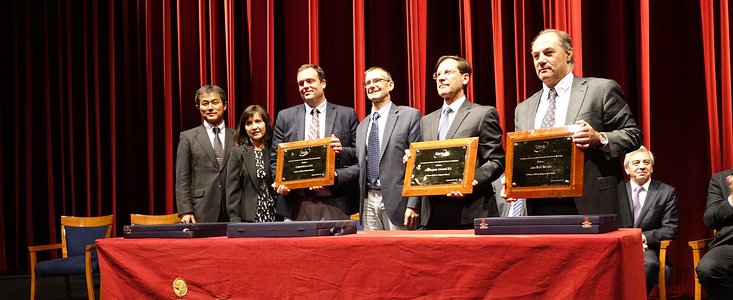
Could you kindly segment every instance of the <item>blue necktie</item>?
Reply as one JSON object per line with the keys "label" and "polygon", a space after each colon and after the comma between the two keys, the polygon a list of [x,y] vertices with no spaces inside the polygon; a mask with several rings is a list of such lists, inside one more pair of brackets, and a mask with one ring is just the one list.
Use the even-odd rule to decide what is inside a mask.
{"label": "blue necktie", "polygon": [[522,216],[523,205],[524,203],[524,199],[518,199],[511,203],[510,210],[508,216],[511,217],[517,217]]}
{"label": "blue necktie", "polygon": [[452,110],[450,107],[446,107],[443,111],[442,114],[442,118],[439,129],[439,134],[438,139],[440,140],[444,140],[446,136],[448,130],[450,126],[449,117]]}
{"label": "blue necktie", "polygon": [[371,126],[370,131],[368,138],[367,157],[367,183],[370,188],[374,189],[378,189],[379,185],[377,182],[379,178],[380,145],[379,138],[379,125],[378,120],[380,116],[376,111],[372,116]]}
{"label": "blue necktie", "polygon": [[541,123],[541,128],[549,128],[554,127],[555,123],[556,100],[556,98],[558,95],[555,89],[553,88],[549,90],[548,99],[548,108],[544,117]]}

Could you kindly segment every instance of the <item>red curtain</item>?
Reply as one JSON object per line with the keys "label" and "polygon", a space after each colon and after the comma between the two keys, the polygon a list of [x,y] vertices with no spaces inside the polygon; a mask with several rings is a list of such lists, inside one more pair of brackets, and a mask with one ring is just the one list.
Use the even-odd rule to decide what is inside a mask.
{"label": "red curtain", "polygon": [[733,167],[733,128],[730,57],[730,15],[727,1],[672,2],[547,0],[539,1],[302,0],[94,1],[63,0],[54,2],[11,1],[1,13],[0,33],[9,41],[0,49],[5,81],[11,87],[4,117],[0,119],[0,213],[4,219],[0,226],[0,270],[27,269],[27,245],[57,242],[59,216],[115,214],[117,233],[129,220],[129,213],[167,213],[175,211],[173,187],[175,153],[179,133],[202,123],[193,101],[194,92],[204,83],[218,84],[230,93],[226,125],[235,128],[240,113],[249,104],[262,104],[273,117],[281,109],[301,103],[295,80],[296,69],[303,63],[318,63],[326,70],[328,101],[356,108],[361,118],[370,110],[361,86],[365,69],[380,65],[392,73],[396,86],[392,97],[398,105],[410,105],[428,114],[442,104],[431,78],[437,58],[448,53],[467,57],[474,69],[469,91],[471,101],[497,107],[504,132],[513,131],[515,105],[540,88],[529,53],[531,39],[546,26],[568,30],[575,44],[577,75],[611,78],[620,83],[645,135],[644,143],[654,151],[658,161],[654,177],[677,187],[680,197],[680,235],[670,251],[675,268],[669,285],[672,296],[692,294],[692,265],[686,241],[707,235],[702,221],[707,183],[711,172]]}

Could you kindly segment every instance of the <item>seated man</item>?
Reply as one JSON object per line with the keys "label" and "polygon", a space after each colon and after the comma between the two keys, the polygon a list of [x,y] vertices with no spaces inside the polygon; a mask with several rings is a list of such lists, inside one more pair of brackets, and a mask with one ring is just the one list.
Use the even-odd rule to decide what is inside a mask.
{"label": "seated man", "polygon": [[730,193],[733,189],[733,168],[712,175],[709,186],[706,207],[704,214],[704,222],[706,226],[717,230],[717,234],[709,246],[706,254],[701,258],[696,271],[700,283],[711,299],[729,299],[733,293],[733,197]]}
{"label": "seated man", "polygon": [[642,238],[644,249],[644,264],[646,280],[647,294],[658,281],[660,241],[676,238],[678,230],[678,211],[677,204],[678,200],[675,188],[659,181],[651,179],[654,163],[654,155],[643,146],[640,148],[626,155],[624,161],[624,168],[630,179],[620,183],[617,190],[619,195],[620,226],[630,228],[640,228],[642,232]]}

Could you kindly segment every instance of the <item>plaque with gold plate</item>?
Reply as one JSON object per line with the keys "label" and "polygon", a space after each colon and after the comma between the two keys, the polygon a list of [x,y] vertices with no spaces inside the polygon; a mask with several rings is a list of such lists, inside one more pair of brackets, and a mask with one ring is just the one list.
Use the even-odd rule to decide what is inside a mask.
{"label": "plaque with gold plate", "polygon": [[277,152],[276,186],[284,185],[291,189],[295,189],[306,188],[314,186],[330,186],[334,184],[335,164],[335,153],[330,143],[331,137],[326,138],[285,143],[279,143]]}
{"label": "plaque with gold plate", "polygon": [[507,133],[506,154],[506,196],[512,198],[540,198],[579,197],[583,195],[583,184],[584,152],[573,143],[572,136],[577,129],[579,125],[570,125],[568,126],[547,128]]}
{"label": "plaque with gold plate", "polygon": [[465,138],[410,143],[410,150],[411,155],[407,163],[402,196],[414,196],[445,195],[451,192],[460,192],[464,194],[472,193],[478,143],[478,138],[477,137]]}

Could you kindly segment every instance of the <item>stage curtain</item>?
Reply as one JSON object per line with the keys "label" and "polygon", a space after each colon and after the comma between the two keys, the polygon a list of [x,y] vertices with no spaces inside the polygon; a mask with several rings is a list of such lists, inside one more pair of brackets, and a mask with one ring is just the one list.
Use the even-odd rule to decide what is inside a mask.
{"label": "stage curtain", "polygon": [[364,70],[375,65],[386,68],[395,80],[394,103],[412,106],[427,114],[442,106],[432,76],[436,60],[443,55],[466,56],[474,67],[468,95],[476,103],[497,107],[504,132],[514,131],[514,107],[541,88],[530,55],[530,42],[541,29],[552,27],[567,30],[573,37],[577,75],[615,79],[620,85],[644,135],[644,144],[654,151],[657,161],[654,177],[676,187],[680,197],[680,233],[670,252],[675,267],[669,286],[672,295],[692,294],[691,256],[685,242],[708,234],[702,222],[708,178],[712,172],[733,167],[733,115],[731,88],[729,10],[727,1],[595,1],[561,0],[526,1],[496,0],[401,1],[381,0],[202,0],[124,1],[63,0],[47,2],[10,1],[0,13],[0,34],[7,39],[0,51],[9,96],[4,117],[0,119],[0,213],[4,219],[0,226],[0,270],[26,270],[28,245],[58,242],[59,215],[116,215],[116,235],[132,213],[174,213],[174,161],[180,132],[202,124],[194,103],[195,90],[206,83],[221,85],[229,94],[227,126],[235,128],[243,108],[254,103],[265,107],[272,118],[282,109],[302,103],[295,79],[297,67],[305,63],[317,63],[326,70],[328,102],[354,107],[362,119],[371,109],[362,87]]}

